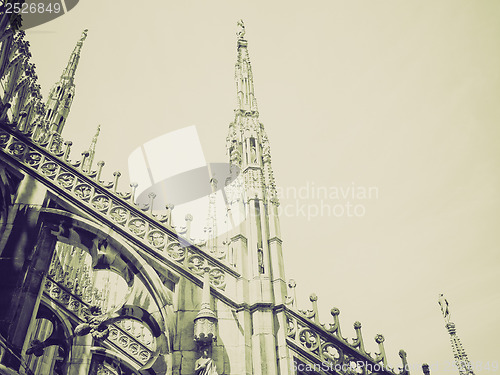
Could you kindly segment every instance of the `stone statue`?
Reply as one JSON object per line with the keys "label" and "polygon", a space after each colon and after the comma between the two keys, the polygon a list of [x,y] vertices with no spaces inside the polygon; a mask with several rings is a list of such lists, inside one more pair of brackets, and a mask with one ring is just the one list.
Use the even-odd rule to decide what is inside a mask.
{"label": "stone statue", "polygon": [[209,356],[208,358],[208,351],[205,349],[201,358],[198,359],[195,363],[195,374],[198,375],[218,375],[215,365],[213,361]]}
{"label": "stone statue", "polygon": [[238,39],[243,40],[245,35],[245,28],[243,20],[240,19],[237,24],[238,28],[237,35]]}
{"label": "stone statue", "polygon": [[264,266],[263,253],[263,252],[262,248],[258,248],[258,263],[259,273],[262,274],[265,272]]}
{"label": "stone statue", "polygon": [[251,163],[255,164],[257,163],[257,159],[256,148],[255,146],[251,146]]}

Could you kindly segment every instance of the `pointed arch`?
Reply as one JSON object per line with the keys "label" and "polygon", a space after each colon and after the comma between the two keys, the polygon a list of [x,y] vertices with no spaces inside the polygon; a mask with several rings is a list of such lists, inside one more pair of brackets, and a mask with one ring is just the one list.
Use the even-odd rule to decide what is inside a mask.
{"label": "pointed arch", "polygon": [[92,257],[94,267],[101,268],[108,268],[123,275],[131,287],[135,276],[141,280],[156,306],[154,315],[137,306],[121,306],[114,311],[113,318],[120,319],[119,312],[126,314],[123,318],[128,317],[140,319],[150,327],[155,334],[156,342],[156,350],[151,360],[145,367],[152,366],[157,359],[171,352],[171,331],[173,327],[168,326],[167,308],[171,303],[170,296],[154,269],[117,233],[111,228],[103,227],[96,223],[75,214],[60,209],[46,208],[41,211],[40,216],[49,227],[50,231],[59,241],[86,249]]}

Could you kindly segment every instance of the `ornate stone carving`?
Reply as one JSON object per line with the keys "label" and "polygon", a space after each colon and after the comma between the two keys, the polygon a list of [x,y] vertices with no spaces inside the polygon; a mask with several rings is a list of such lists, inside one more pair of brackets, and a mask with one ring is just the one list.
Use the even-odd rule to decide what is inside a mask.
{"label": "ornate stone carving", "polygon": [[148,242],[157,248],[162,248],[165,244],[165,237],[163,233],[161,231],[157,230],[151,230],[148,234]]}
{"label": "ornate stone carving", "polygon": [[57,171],[59,167],[56,163],[50,161],[43,164],[40,169],[42,173],[43,174],[48,177],[51,178],[53,178],[56,174]]}
{"label": "ornate stone carving", "polygon": [[[11,134],[10,129],[0,131],[0,148],[16,154],[19,162],[30,167],[33,172],[54,181],[56,187],[62,187],[76,198],[111,220],[123,226],[140,241],[161,251],[167,258],[176,262],[187,272],[193,272],[193,274],[201,275],[200,267],[208,265],[215,271],[211,271],[210,283],[219,289],[224,290],[229,274],[233,281],[237,272],[228,273],[222,264],[228,262],[226,253],[216,253],[211,256],[185,240],[179,241],[178,236],[162,226],[162,223],[153,216],[139,212],[135,206],[129,206],[125,201],[131,194],[123,194],[105,189],[103,184],[78,170],[82,161],[74,163],[68,160],[67,149],[64,156],[56,156],[48,147],[48,135],[43,142],[36,146],[18,140],[16,134]],[[44,124],[41,124],[31,133],[26,136],[38,138],[48,132]],[[86,298],[88,293],[82,291],[82,295]],[[189,248],[189,256],[186,252]],[[190,257],[196,255],[195,259]]]}
{"label": "ornate stone carving", "polygon": [[118,206],[114,206],[110,211],[110,215],[112,219],[116,222],[120,224],[124,224],[126,221],[128,217],[128,209],[127,211],[124,207]]}
{"label": "ornate stone carving", "polygon": [[74,192],[77,197],[85,201],[87,201],[90,197],[92,193],[92,189],[90,185],[86,184],[80,184],[75,187]]}
{"label": "ornate stone carving", "polygon": [[28,165],[34,168],[38,167],[39,164],[42,158],[42,155],[36,152],[31,152],[27,154],[25,161]]}
{"label": "ornate stone carving", "polygon": [[67,189],[71,188],[73,185],[76,179],[74,175],[69,173],[63,173],[59,175],[56,180],[60,185]]}
{"label": "ornate stone carving", "polygon": [[128,226],[129,230],[136,235],[140,237],[143,237],[145,233],[146,229],[146,223],[143,219],[135,218],[131,220],[130,219]]}
{"label": "ornate stone carving", "polygon": [[182,262],[183,261],[185,257],[187,252],[186,248],[181,246],[179,242],[175,241],[173,241],[168,244],[166,249],[166,253],[169,257],[178,262]]}
{"label": "ornate stone carving", "polygon": [[104,195],[97,195],[92,198],[91,203],[94,207],[100,211],[105,211],[110,207],[111,199]]}

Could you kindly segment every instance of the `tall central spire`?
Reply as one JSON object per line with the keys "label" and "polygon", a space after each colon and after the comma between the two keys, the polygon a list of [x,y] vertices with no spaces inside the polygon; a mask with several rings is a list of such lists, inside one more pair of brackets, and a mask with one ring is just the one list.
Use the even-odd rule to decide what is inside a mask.
{"label": "tall central spire", "polygon": [[[259,277],[263,283],[284,277],[280,266],[281,258],[271,266],[271,260],[272,254],[280,253],[281,249],[276,249],[276,243],[280,242],[280,235],[278,213],[278,203],[271,161],[269,141],[263,125],[259,120],[259,114],[254,93],[253,79],[243,21],[239,20],[238,24],[237,39],[237,60],[235,66],[235,78],[237,93],[237,101],[234,120],[229,126],[229,133],[227,139],[227,149],[230,159],[230,165],[239,172],[238,183],[228,196],[231,202],[241,202],[241,207],[246,219],[239,233],[247,238],[248,255],[251,261],[242,266],[242,273],[250,278]],[[276,296],[267,295],[264,299],[280,298]]]}
{"label": "tall central spire", "polygon": [[230,125],[227,140],[227,149],[230,159],[230,164],[235,166],[243,173],[247,196],[257,196],[264,201],[264,204],[277,204],[277,197],[271,162],[269,141],[263,125],[259,120],[259,113],[257,107],[257,101],[255,97],[253,77],[248,50],[248,43],[245,37],[245,26],[241,19],[238,23],[237,40],[237,60],[235,66],[235,77],[237,98],[234,121]]}
{"label": "tall central spire", "polygon": [[67,65],[63,72],[59,81],[54,85],[49,94],[49,97],[46,105],[47,111],[44,119],[49,123],[51,131],[61,134],[72,104],[75,92],[74,78],[79,61],[82,47],[87,35],[88,30],[86,28],[83,32],[81,37],[74,49],[71,55]]}
{"label": "tall central spire", "polygon": [[[230,123],[227,141],[227,150],[229,155],[231,168],[238,176],[227,195],[232,206],[231,213],[238,212],[244,219],[227,241],[234,262],[244,281],[241,285],[240,294],[249,296],[248,303],[256,307],[252,314],[260,318],[252,320],[251,339],[254,343],[252,349],[253,373],[273,375],[278,373],[276,363],[281,360],[281,366],[286,369],[286,349],[273,358],[269,353],[275,353],[278,346],[276,339],[278,333],[267,327],[276,327],[276,317],[269,306],[277,306],[284,303],[287,292],[285,277],[278,213],[278,203],[271,161],[269,141],[264,126],[259,120],[259,114],[254,91],[253,77],[248,50],[248,43],[245,37],[245,27],[241,19],[238,23],[237,40],[237,58],[235,66],[236,104],[234,111],[234,120]],[[280,321],[285,322],[285,316],[280,316]]]}

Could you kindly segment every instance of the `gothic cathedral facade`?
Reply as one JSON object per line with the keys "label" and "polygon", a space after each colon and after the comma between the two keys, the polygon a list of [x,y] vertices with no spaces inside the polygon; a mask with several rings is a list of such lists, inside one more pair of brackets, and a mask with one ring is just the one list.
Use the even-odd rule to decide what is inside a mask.
{"label": "gothic cathedral facade", "polygon": [[395,371],[387,365],[382,335],[376,337],[379,349],[374,356],[366,352],[359,322],[354,323],[356,338],[348,341],[341,333],[338,308],[331,309],[332,321],[326,325],[319,322],[316,296],[311,294],[312,309],[300,312],[294,305],[294,283],[286,281],[278,214],[278,201],[271,162],[269,141],[259,117],[244,25],[240,20],[236,46],[236,71],[237,103],[227,138],[229,180],[226,200],[242,218],[223,237],[215,221],[207,223],[208,240],[200,244],[190,240],[188,216],[185,229],[176,229],[171,224],[171,205],[161,212],[153,210],[154,193],[149,205],[137,205],[134,183],[126,193],[118,190],[119,172],[111,183],[100,180],[104,162],[93,163],[99,129],[87,152],[78,161],[71,158],[71,143],[62,137],[75,93],[75,75],[87,31],[82,34],[60,79],[51,90],[47,101],[42,101],[34,65],[30,61],[29,45],[16,17],[0,9],[0,200],[0,374],[66,375],[101,374],[125,375],[204,374],[275,375],[279,374],[408,375],[406,354],[401,350],[402,367]]}

